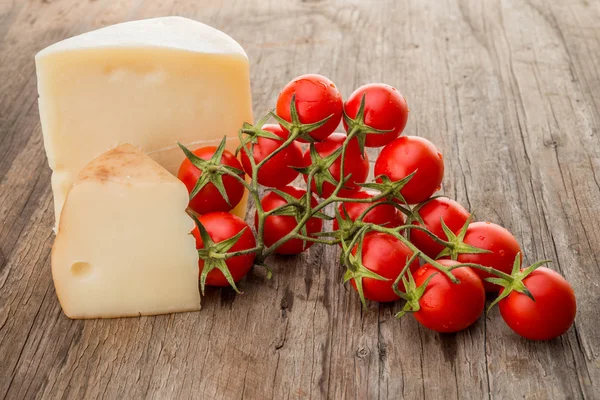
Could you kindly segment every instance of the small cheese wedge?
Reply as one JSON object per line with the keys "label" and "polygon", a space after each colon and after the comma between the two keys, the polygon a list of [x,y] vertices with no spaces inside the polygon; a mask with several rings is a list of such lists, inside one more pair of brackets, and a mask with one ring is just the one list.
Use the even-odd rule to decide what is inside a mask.
{"label": "small cheese wedge", "polygon": [[[174,175],[184,157],[176,141],[192,149],[207,145],[217,145],[224,136],[228,137],[228,150],[235,150],[239,142],[236,134],[244,122],[253,121],[248,58],[240,45],[225,33],[196,21],[179,17],[163,17],[117,24],[70,38],[50,46],[39,52],[35,58],[38,82],[39,106],[45,148],[51,169],[56,221],[58,225],[66,194],[84,166],[97,156],[122,143],[130,143],[140,148]],[[238,215],[244,217],[246,202],[236,208]]]}
{"label": "small cheese wedge", "polygon": [[186,213],[188,194],[184,184],[136,147],[125,143],[91,161],[84,169],[68,193],[61,217],[61,228],[56,237],[51,256],[52,273],[57,294],[64,312],[69,318],[107,318],[159,314],[200,310],[200,297],[198,287],[198,256],[192,231],[195,223]]}

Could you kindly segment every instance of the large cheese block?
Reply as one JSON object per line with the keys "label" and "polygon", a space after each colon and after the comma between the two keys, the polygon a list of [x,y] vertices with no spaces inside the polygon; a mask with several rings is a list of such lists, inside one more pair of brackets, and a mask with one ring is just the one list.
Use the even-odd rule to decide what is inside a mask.
{"label": "large cheese block", "polygon": [[[35,57],[38,81],[39,105],[44,141],[52,176],[56,220],[58,223],[66,194],[83,167],[97,156],[122,143],[130,143],[139,147],[174,175],[183,159],[183,154],[176,144],[176,140],[193,149],[206,145],[217,145],[224,135],[228,137],[228,148],[233,151],[238,145],[237,133],[244,122],[252,122],[252,115],[248,59],[242,47],[228,35],[204,24],[182,17],[165,17],[118,24],[70,38],[41,50]],[[246,209],[244,200],[238,207],[238,214]]]}
{"label": "large cheese block", "polygon": [[103,318],[160,314],[196,310],[200,310],[200,297],[198,287],[198,256],[192,231],[195,222],[186,214],[188,195],[185,185],[136,147],[126,144],[115,148],[95,159],[84,168],[68,193],[61,217],[60,226],[52,251],[52,273],[57,294],[64,312],[69,318]]}

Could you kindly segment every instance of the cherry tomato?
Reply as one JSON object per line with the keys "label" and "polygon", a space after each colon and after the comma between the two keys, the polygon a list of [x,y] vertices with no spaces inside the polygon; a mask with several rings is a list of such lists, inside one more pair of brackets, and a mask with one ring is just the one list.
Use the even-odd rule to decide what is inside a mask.
{"label": "cherry tomato", "polygon": [[[308,74],[297,77],[286,85],[280,93],[277,101],[276,110],[277,115],[291,123],[290,109],[290,105],[292,97],[295,93],[296,106],[299,117],[301,123],[306,124],[316,123],[332,115],[326,124],[308,134],[315,140],[320,141],[325,140],[338,126],[342,117],[343,105],[341,94],[334,84],[327,78],[323,76],[315,74]],[[284,126],[282,129],[287,132]]]}
{"label": "cherry tomato", "polygon": [[[400,298],[393,290],[392,286],[394,282],[403,269],[406,263],[413,253],[405,244],[393,236],[385,233],[371,232],[365,235],[362,246],[362,262],[365,267],[388,280],[386,281],[369,278],[362,278],[363,290],[365,298],[377,302],[389,302],[398,300]],[[415,259],[409,268],[411,271],[415,271],[419,266],[418,259]],[[356,283],[354,279],[350,281],[352,285],[356,290]],[[356,255],[358,244],[351,252]],[[399,285],[400,290],[404,290],[403,284]]]}
{"label": "cherry tomato", "polygon": [[[401,135],[407,123],[409,109],[406,100],[399,91],[388,85],[377,83],[372,83],[360,87],[353,92],[344,104],[344,110],[349,117],[354,119],[359,109],[363,93],[365,97],[364,123],[373,128],[380,130],[391,130],[391,132],[383,134],[367,134],[365,145],[368,147],[382,147]],[[349,127],[344,120],[344,126],[347,131]]]}
{"label": "cherry tomato", "polygon": [[[230,238],[237,234],[246,227],[246,229],[242,235],[228,252],[235,252],[250,249],[256,246],[255,238],[248,224],[238,217],[232,214],[225,212],[213,212],[199,216],[199,220],[205,228],[212,240],[217,243]],[[232,257],[226,260],[226,264],[233,278],[234,282],[238,282],[248,273],[252,266],[255,258],[255,253],[251,253]],[[217,269],[213,269],[208,273],[205,284],[211,286],[226,287],[230,285],[221,271]],[[204,246],[197,227],[192,232],[196,240],[196,247],[201,250]],[[204,260],[199,259],[199,269],[201,274],[204,267]]]}
{"label": "cherry tomato", "polygon": [[[459,254],[457,260],[462,263],[474,263],[493,268],[506,273],[510,274],[517,254],[522,253],[521,249],[517,241],[509,231],[499,225],[487,222],[477,222],[469,224],[463,242],[475,247],[491,251],[491,253],[471,254]],[[485,278],[493,276],[481,270],[474,270],[484,281],[485,290],[489,292],[495,292],[499,291],[501,287],[486,281]]]}
{"label": "cherry tomato", "polygon": [[[444,274],[429,264],[424,264],[413,274],[417,287],[421,286],[429,276],[436,274],[429,282],[423,295],[419,301],[420,309],[413,314],[419,323],[429,329],[439,332],[455,332],[465,329],[474,323],[484,311],[485,301],[485,292],[482,281],[470,267],[460,267],[452,270],[453,275],[459,279],[460,283],[454,283]],[[454,260],[438,260],[443,266],[451,266],[458,263]]]}
{"label": "cherry tomato", "polygon": [[[353,137],[347,145],[344,163],[344,176],[352,174],[350,179],[337,194],[342,197],[350,196],[359,189],[356,183],[364,183],[368,177],[369,169],[369,162],[366,154],[361,154],[359,145],[357,140]],[[341,148],[347,136],[342,133],[334,133],[322,142],[315,143],[315,148],[318,153],[323,159]],[[328,182],[324,182],[322,189],[322,193],[317,193],[314,179],[311,186],[314,192],[324,198],[331,196],[335,189],[334,185]],[[335,180],[339,182],[340,178],[341,158],[341,154],[329,168],[330,173]],[[304,154],[303,161],[303,166],[308,166],[312,163],[309,150],[307,149]],[[305,175],[303,180],[307,181],[307,176]]]}
{"label": "cherry tomato", "polygon": [[385,227],[392,228],[398,227],[404,224],[405,222],[404,214],[402,212],[398,211],[395,216]]}
{"label": "cherry tomato", "polygon": [[532,340],[548,340],[558,337],[567,331],[573,323],[576,313],[576,299],[571,285],[558,273],[545,267],[540,267],[523,279],[524,284],[534,297],[534,301],[524,294],[514,291],[499,302],[500,311],[504,320],[511,329],[522,337]]}
{"label": "cherry tomato", "polygon": [[[221,178],[230,203],[229,206],[213,183],[209,182],[190,200],[189,207],[198,214],[204,214],[217,211],[229,211],[235,207],[241,200],[243,196],[245,188],[243,184],[233,177],[228,175],[223,175]],[[182,163],[179,169],[177,176],[185,185],[190,194],[203,172],[196,167],[186,158]],[[226,150],[222,153],[221,163],[243,171],[240,163],[234,155],[230,152]],[[205,160],[209,160],[214,154],[217,148],[213,146],[202,147],[193,151],[195,155]]]}
{"label": "cherry tomato", "polygon": [[[417,211],[424,223],[424,227],[443,240],[447,240],[447,237],[442,228],[441,219],[443,219],[445,223],[452,232],[458,233],[469,217],[469,212],[465,209],[457,202],[448,198],[440,197],[429,201]],[[412,229],[410,235],[411,242],[425,254],[430,257],[435,259],[445,247],[433,241],[426,233],[416,229]],[[412,224],[420,226],[422,225],[416,221]]]}
{"label": "cherry tomato", "polygon": [[[287,147],[275,155],[260,168],[257,175],[258,183],[264,186],[273,187],[285,186],[291,182],[298,176],[299,172],[289,167],[294,166],[298,167],[302,165],[302,150],[299,143],[293,142]],[[283,142],[273,139],[263,137],[259,137],[254,145],[253,155],[256,165],[280,147]],[[278,125],[273,124],[263,125],[262,129],[275,134],[285,140],[289,135]],[[249,176],[252,176],[252,167],[249,159],[245,151],[241,151],[241,160],[244,169]],[[250,143],[247,147],[250,148]]]}
{"label": "cherry tomato", "polygon": [[199,230],[198,226],[194,226],[194,228],[191,233],[195,239],[196,243],[196,249],[199,249],[203,247],[203,243],[201,239]]}
{"label": "cherry tomato", "polygon": [[[365,216],[362,221],[366,223],[371,223],[387,227],[396,227],[402,225],[404,222],[403,214],[392,205],[388,204],[381,204],[370,210]],[[345,202],[339,206],[339,212],[343,219],[345,214],[343,210],[345,208],[346,211],[351,220],[354,221],[367,209],[373,205],[371,203]],[[372,199],[376,194],[365,191],[359,191],[352,193],[349,197],[356,199]],[[337,220],[333,220],[333,230],[339,230],[339,225]],[[385,200],[381,200],[378,202],[382,202]]]}
{"label": "cherry tomato", "polygon": [[[392,141],[383,148],[375,164],[374,176],[385,175],[393,181],[398,181],[417,171],[410,181],[402,188],[400,192],[408,204],[416,204],[425,201],[436,191],[440,189],[444,173],[444,165],[442,155],[433,143],[423,138],[412,136],[403,136]],[[381,182],[380,178],[376,181]]]}
{"label": "cherry tomato", "polygon": [[[297,225],[297,220],[292,216],[269,215],[265,220],[263,239],[266,246],[270,247],[283,237],[292,231]],[[279,254],[298,254],[312,246],[313,242],[306,241],[304,246],[302,240],[298,239],[293,239],[286,242],[277,248],[275,252]],[[260,202],[265,212],[269,211],[287,204],[287,201],[279,195],[273,192],[269,192]],[[322,230],[323,220],[314,217],[309,219],[306,225],[306,232],[309,237],[314,237],[313,234]],[[298,199],[306,194],[306,191],[292,186],[286,186],[278,189]],[[314,207],[318,204],[317,200],[313,195],[311,201],[311,206]],[[258,214],[255,214],[255,227],[258,228]]]}

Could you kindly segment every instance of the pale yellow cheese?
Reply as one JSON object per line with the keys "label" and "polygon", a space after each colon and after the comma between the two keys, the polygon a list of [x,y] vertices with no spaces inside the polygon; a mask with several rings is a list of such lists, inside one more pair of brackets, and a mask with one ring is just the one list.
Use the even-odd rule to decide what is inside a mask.
{"label": "pale yellow cheese", "polygon": [[[83,167],[97,156],[122,143],[130,143],[139,147],[167,169],[170,173],[175,174],[183,158],[183,154],[176,144],[176,140],[193,149],[206,145],[217,145],[223,136],[228,136],[228,148],[233,151],[238,145],[237,133],[244,122],[252,122],[252,115],[248,59],[240,45],[224,33],[196,21],[179,17],[164,17],[114,25],[65,40],[43,50],[36,55],[40,114],[45,146],[52,175],[56,222],[58,223],[66,194]],[[236,209],[245,211],[245,201]]]}
{"label": "pale yellow cheese", "polygon": [[61,217],[60,226],[52,251],[52,273],[57,294],[64,312],[69,318],[104,318],[159,314],[200,310],[200,299],[198,287],[198,257],[194,238],[190,233],[194,227],[194,222],[186,213],[188,194],[184,184],[136,147],[126,144],[109,151],[94,160],[85,167],[68,193]]}

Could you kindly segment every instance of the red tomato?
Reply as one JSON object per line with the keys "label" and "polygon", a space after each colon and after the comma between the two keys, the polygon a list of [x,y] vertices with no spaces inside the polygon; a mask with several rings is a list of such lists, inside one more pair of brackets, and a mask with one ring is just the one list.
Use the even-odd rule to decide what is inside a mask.
{"label": "red tomato", "polygon": [[[469,217],[469,212],[465,209],[457,202],[448,198],[442,197],[430,200],[417,211],[424,223],[424,227],[443,240],[447,240],[447,237],[442,228],[441,219],[443,219],[445,223],[452,232],[458,233]],[[410,241],[426,255],[435,259],[445,247],[433,241],[426,233],[416,229],[412,229],[410,235]],[[415,220],[414,225],[422,225]]]}
{"label": "red tomato", "polygon": [[[265,163],[258,172],[257,177],[258,183],[264,186],[273,187],[285,186],[291,182],[298,176],[299,172],[289,167],[294,166],[298,167],[302,165],[302,149],[298,143],[294,142],[278,153]],[[263,137],[259,137],[254,145],[253,155],[256,165],[280,147],[283,142],[273,139]],[[279,125],[273,124],[263,125],[262,129],[277,135],[285,140],[289,136]],[[241,160],[244,169],[249,176],[252,176],[252,166],[246,152],[241,150]],[[250,148],[250,143],[247,147]]]}
{"label": "red tomato", "polygon": [[386,227],[391,228],[399,227],[400,226],[404,224],[405,222],[404,214],[401,212],[399,211],[398,210],[394,219],[390,221]]}
{"label": "red tomato", "polygon": [[[400,192],[408,204],[416,204],[425,201],[436,191],[440,189],[444,173],[444,165],[442,155],[432,142],[416,136],[404,136],[394,140],[383,148],[375,164],[374,176],[385,175],[393,181],[398,181],[417,171],[410,181],[404,186]],[[381,182],[381,178],[376,181]]]}
{"label": "red tomato", "polygon": [[[189,207],[198,214],[204,214],[217,211],[229,211],[235,207],[241,200],[243,196],[245,188],[243,184],[233,177],[228,175],[223,175],[222,180],[230,203],[229,206],[213,183],[209,182],[190,200]],[[196,167],[186,158],[182,163],[179,169],[177,176],[185,185],[190,194],[203,172]],[[234,155],[230,152],[226,150],[222,153],[221,163],[243,171],[240,163]],[[200,158],[207,160],[211,159],[217,148],[213,146],[207,146],[194,150],[193,153]]]}
{"label": "red tomato", "polygon": [[558,337],[567,331],[573,323],[576,313],[576,301],[573,289],[567,281],[556,272],[544,267],[540,267],[523,279],[524,284],[536,300],[531,300],[528,296],[514,291],[499,302],[500,311],[504,320],[511,329],[522,337],[532,340],[548,340]]}
{"label": "red tomato", "polygon": [[[388,204],[382,204],[375,207],[365,215],[362,222],[371,223],[387,227],[396,227],[402,225],[404,221],[403,214],[392,205]],[[367,203],[345,202],[339,206],[339,212],[344,220],[344,214],[343,208],[344,208],[353,222],[367,209],[372,206],[372,203]],[[368,199],[373,198],[375,194],[364,191],[359,191],[352,194],[348,197],[358,199]],[[333,220],[333,230],[339,230],[339,225],[337,220]],[[383,202],[384,200],[378,201]]]}
{"label": "red tomato", "polygon": [[[292,231],[297,225],[297,220],[292,216],[269,215],[265,220],[264,225],[263,239],[266,246],[270,247],[283,237]],[[276,249],[275,253],[282,254],[298,254],[312,246],[313,242],[306,241],[305,247],[302,240],[298,239],[293,239],[286,242]],[[287,204],[287,201],[279,195],[273,192],[269,192],[260,202],[265,212],[269,211]],[[306,225],[307,233],[309,237],[313,237],[313,234],[322,230],[323,220],[314,217],[309,219]],[[306,194],[306,191],[292,186],[288,186],[278,189],[298,199]],[[314,207],[319,204],[313,194],[311,201],[311,206]],[[255,227],[258,227],[258,214],[255,214]]]}
{"label": "red tomato", "polygon": [[[363,94],[365,95],[364,123],[368,126],[380,130],[392,130],[391,132],[383,134],[367,134],[365,145],[368,147],[379,147],[384,146],[399,136],[403,131],[407,122],[409,109],[406,101],[402,94],[394,88],[388,85],[377,83],[372,83],[360,87],[353,92],[344,104],[344,109],[346,113],[350,118],[354,119],[358,112]],[[344,127],[348,132],[348,126],[344,120]]]}
{"label": "red tomato", "polygon": [[[413,253],[405,244],[393,236],[385,233],[371,232],[364,236],[362,248],[362,262],[365,267],[388,280],[386,281],[369,278],[362,278],[363,290],[365,298],[377,302],[390,302],[398,300],[400,298],[393,290],[392,286],[394,282],[403,269],[406,263]],[[411,271],[415,271],[419,266],[418,259],[415,259],[409,268]],[[356,284],[353,278],[350,283],[356,290]],[[352,253],[356,254],[358,245],[353,248]],[[400,290],[404,290],[403,284],[399,284]]]}
{"label": "red tomato", "polygon": [[[368,177],[369,169],[369,162],[366,154],[361,154],[357,139],[353,137],[347,145],[344,163],[344,176],[352,175],[350,179],[338,193],[339,196],[344,197],[351,196],[355,191],[360,190],[356,183],[364,183]],[[323,159],[341,148],[347,136],[342,133],[333,133],[324,142],[315,143],[315,148],[318,153]],[[334,185],[328,182],[324,182],[322,189],[322,193],[317,193],[314,179],[311,186],[313,191],[323,198],[331,196],[335,189]],[[330,173],[335,180],[339,182],[340,178],[341,158],[341,154],[329,168]],[[312,163],[309,150],[307,149],[304,154],[303,161],[303,166],[308,166]],[[305,175],[303,180],[307,181],[307,176]]]}
{"label": "red tomato", "polygon": [[201,239],[199,229],[197,225],[196,225],[192,231],[191,233],[194,237],[196,242],[196,249],[199,249],[203,247],[203,243]]}
{"label": "red tomato", "polygon": [[[308,74],[297,77],[286,85],[280,93],[277,101],[276,110],[276,114],[287,121],[291,123],[290,109],[290,105],[292,97],[295,93],[296,106],[299,117],[301,123],[306,124],[316,123],[332,115],[326,124],[308,134],[316,141],[321,141],[327,138],[338,126],[342,117],[343,104],[341,94],[334,84],[327,78],[323,76],[315,74]],[[286,133],[287,131],[283,126],[282,128]]]}
{"label": "red tomato", "polygon": [[[491,251],[491,253],[471,254],[459,254],[457,260],[462,263],[474,263],[493,268],[506,273],[510,274],[517,254],[522,253],[521,249],[517,241],[509,231],[499,225],[487,222],[477,222],[469,224],[463,241],[467,244],[479,248]],[[484,281],[485,290],[489,292],[497,292],[502,287],[485,281],[485,278],[493,276],[481,270],[474,270]]]}
{"label": "red tomato", "polygon": [[[250,249],[256,246],[255,238],[248,224],[238,217],[232,214],[225,212],[213,212],[199,216],[199,220],[205,228],[212,240],[217,243],[230,238],[239,233],[242,229],[247,228],[242,235],[229,251],[230,252],[240,251]],[[226,259],[226,264],[233,278],[234,282],[238,282],[248,273],[252,266],[255,258],[255,252]],[[230,285],[221,271],[217,269],[213,269],[208,273],[205,284],[211,286],[226,287]],[[205,246],[200,235],[197,226],[192,232],[196,240],[196,246],[199,250]],[[203,271],[205,261],[200,258],[199,263],[200,274]]]}
{"label": "red tomato", "polygon": [[[482,281],[470,267],[461,267],[451,270],[455,277],[459,279],[461,283],[454,283],[444,274],[428,263],[418,269],[414,274],[416,286],[420,287],[432,274],[436,274],[427,285],[425,292],[419,301],[420,309],[413,314],[419,323],[429,329],[439,332],[455,332],[465,329],[474,323],[484,311],[485,301],[485,292]],[[438,260],[443,266],[451,266],[458,263],[454,260]]]}

